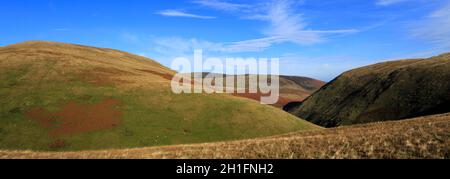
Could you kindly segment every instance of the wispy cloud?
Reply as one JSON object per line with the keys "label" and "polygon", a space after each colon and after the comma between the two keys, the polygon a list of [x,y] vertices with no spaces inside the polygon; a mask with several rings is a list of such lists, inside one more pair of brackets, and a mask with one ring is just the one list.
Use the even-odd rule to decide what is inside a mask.
{"label": "wispy cloud", "polygon": [[155,38],[153,42],[156,44],[155,50],[163,54],[177,54],[179,55],[192,53],[196,49],[200,49],[211,52],[228,53],[251,52],[255,52],[262,51],[268,47],[275,43],[280,42],[279,38],[265,38],[249,40],[245,41],[233,42],[214,42],[193,38],[167,37],[162,37],[158,38]]}
{"label": "wispy cloud", "polygon": [[266,49],[274,44],[282,43],[286,40],[282,37],[268,37],[264,38],[255,39],[240,41],[236,42],[228,43],[221,49],[221,51],[228,52],[257,52],[262,51]]}
{"label": "wispy cloud", "polygon": [[407,1],[409,0],[377,0],[376,3],[376,5],[383,6],[387,6],[400,3]]}
{"label": "wispy cloud", "polygon": [[241,11],[247,9],[248,9],[252,6],[245,4],[231,3],[231,2],[216,0],[194,0],[193,3],[203,6],[219,10],[230,11]]}
{"label": "wispy cloud", "polygon": [[[254,7],[244,4],[235,4],[224,1],[214,0],[210,1],[198,0],[195,3],[215,9],[226,11],[238,11],[245,15],[247,19],[266,22],[268,27],[261,30],[261,38],[243,40],[234,42],[222,42],[218,43],[195,39],[171,38],[163,38],[157,40],[157,44],[164,49],[171,48],[174,50],[183,51],[188,49],[192,50],[196,48],[217,52],[235,53],[240,52],[256,52],[263,51],[272,46],[277,44],[288,43],[292,43],[304,45],[310,45],[326,41],[330,35],[355,33],[359,31],[355,29],[312,30],[309,29],[301,14],[300,14],[295,11],[295,7],[299,5],[298,1],[288,0],[274,0],[269,3],[253,5]],[[251,13],[242,9],[246,8],[254,9],[255,11]]]}
{"label": "wispy cloud", "polygon": [[159,37],[153,39],[153,44],[154,42],[156,46],[155,49],[158,53],[167,54],[173,54],[180,55],[184,54],[191,53],[196,49],[202,49],[205,51],[211,51],[215,52],[224,50],[223,49],[223,44],[219,43],[216,43],[204,40],[200,40],[195,38],[190,38],[170,37]]}
{"label": "wispy cloud", "polygon": [[414,22],[414,25],[409,26],[412,30],[412,35],[417,38],[425,40],[444,50],[450,50],[450,1],[445,4],[438,9],[430,13],[428,16],[421,20]]}
{"label": "wispy cloud", "polygon": [[211,16],[206,16],[193,14],[177,10],[164,10],[156,13],[156,14],[164,16],[173,17],[183,17],[190,18],[207,19],[214,19],[217,17]]}
{"label": "wispy cloud", "polygon": [[299,5],[298,1],[286,0],[277,0],[267,4],[262,7],[257,7],[263,9],[262,13],[251,14],[247,17],[248,19],[261,20],[267,22],[269,27],[263,30],[262,33],[265,37],[257,39],[241,41],[236,43],[239,46],[258,49],[270,47],[270,45],[288,42],[305,45],[309,45],[322,42],[326,40],[327,35],[334,34],[346,34],[359,32],[355,29],[319,30],[308,30],[308,23],[303,19],[303,15],[295,11],[297,5]]}

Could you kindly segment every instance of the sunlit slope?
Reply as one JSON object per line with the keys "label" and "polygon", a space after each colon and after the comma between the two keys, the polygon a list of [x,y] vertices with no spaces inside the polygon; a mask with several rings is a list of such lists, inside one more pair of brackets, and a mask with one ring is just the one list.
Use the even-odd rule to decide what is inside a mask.
{"label": "sunlit slope", "polygon": [[27,149],[36,150],[78,150],[143,147],[148,146],[206,142],[239,139],[266,136],[296,131],[316,129],[319,128],[271,106],[262,105],[257,102],[224,94],[219,95],[191,94],[176,95],[171,92],[170,80],[175,72],[150,59],[115,50],[49,42],[28,42],[0,48],[0,140],[0,149],[19,150]]}

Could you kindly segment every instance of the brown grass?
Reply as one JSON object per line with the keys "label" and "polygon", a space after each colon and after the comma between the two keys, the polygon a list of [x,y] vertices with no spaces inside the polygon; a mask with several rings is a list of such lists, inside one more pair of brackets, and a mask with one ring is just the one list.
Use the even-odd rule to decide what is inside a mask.
{"label": "brown grass", "polygon": [[168,80],[172,80],[174,77],[174,75],[172,74],[165,73],[161,73],[154,71],[148,70],[138,69],[136,70],[144,72],[159,76],[163,78]]}
{"label": "brown grass", "polygon": [[108,49],[60,43],[36,41],[31,41],[14,45],[4,47],[0,47],[0,66],[4,69],[16,69],[21,66],[29,66],[30,72],[34,76],[27,76],[25,80],[33,80],[38,83],[44,80],[71,80],[75,77],[79,78],[84,82],[100,86],[111,85],[127,90],[139,88],[152,89],[164,87],[170,87],[170,82],[167,77],[176,73],[175,72],[150,59],[124,52]]}
{"label": "brown grass", "polygon": [[315,159],[330,158],[341,158],[362,159],[369,158],[373,159],[388,158],[402,159],[407,158],[433,158],[437,159],[450,158],[450,113],[424,117],[401,121],[368,124],[307,132],[294,133],[266,138],[239,141],[203,144],[156,147],[122,150],[89,151],[73,152],[44,152],[22,151],[0,151],[0,158],[117,158],[238,158],[256,159],[267,158],[311,158]]}
{"label": "brown grass", "polygon": [[100,86],[111,85],[117,85],[129,83],[129,81],[120,79],[117,77],[125,77],[125,79],[133,78],[134,73],[117,69],[112,67],[107,68],[105,67],[98,67],[93,69],[83,71],[83,72],[79,75],[83,82],[84,81],[91,84]]}

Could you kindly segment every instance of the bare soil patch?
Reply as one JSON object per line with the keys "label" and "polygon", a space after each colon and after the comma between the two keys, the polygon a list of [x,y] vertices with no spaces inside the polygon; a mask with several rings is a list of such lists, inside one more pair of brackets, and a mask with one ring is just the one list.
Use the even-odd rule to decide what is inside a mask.
{"label": "bare soil patch", "polygon": [[119,100],[109,99],[96,104],[80,104],[75,102],[71,102],[64,106],[58,112],[49,112],[42,108],[34,108],[27,111],[26,114],[29,118],[38,122],[42,126],[50,129],[49,134],[50,136],[73,135],[89,132],[110,129],[118,126],[121,124],[122,112],[114,107],[120,104]]}

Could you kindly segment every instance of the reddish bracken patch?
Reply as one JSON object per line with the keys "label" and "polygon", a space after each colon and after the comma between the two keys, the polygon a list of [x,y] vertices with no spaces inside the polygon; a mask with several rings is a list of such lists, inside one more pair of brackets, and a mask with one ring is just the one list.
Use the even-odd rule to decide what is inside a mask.
{"label": "reddish bracken patch", "polygon": [[48,145],[50,147],[48,148],[55,149],[60,149],[66,147],[66,142],[63,140],[57,140],[53,142]]}
{"label": "reddish bracken patch", "polygon": [[[242,97],[259,101],[261,100],[261,97],[265,96],[269,96],[271,95],[267,95],[260,92],[256,93],[233,93],[234,96]],[[293,101],[292,99],[284,98],[280,96],[278,101],[275,105],[274,103],[273,106],[280,107],[281,107]]]}
{"label": "reddish bracken patch", "polygon": [[120,104],[119,100],[109,99],[97,104],[81,104],[74,102],[69,103],[56,112],[52,113],[40,108],[29,109],[26,113],[26,115],[33,120],[37,121],[42,126],[50,129],[49,136],[73,135],[88,132],[111,129],[121,124],[122,112],[114,107]]}

